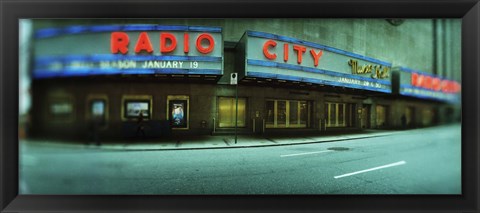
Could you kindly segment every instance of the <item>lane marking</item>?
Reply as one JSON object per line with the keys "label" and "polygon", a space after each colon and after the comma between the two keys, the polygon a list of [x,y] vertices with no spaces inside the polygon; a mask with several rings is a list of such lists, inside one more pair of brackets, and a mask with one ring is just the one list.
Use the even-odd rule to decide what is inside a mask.
{"label": "lane marking", "polygon": [[282,155],[279,157],[287,157],[296,156],[303,155],[316,154],[320,153],[331,152],[335,150],[325,150],[323,151],[312,152],[302,153],[292,154]]}
{"label": "lane marking", "polygon": [[381,169],[391,167],[398,166],[406,164],[406,162],[404,161],[400,161],[398,162],[381,166],[368,169],[354,172],[341,175],[337,176],[334,176],[335,179],[341,178],[358,174],[367,172]]}

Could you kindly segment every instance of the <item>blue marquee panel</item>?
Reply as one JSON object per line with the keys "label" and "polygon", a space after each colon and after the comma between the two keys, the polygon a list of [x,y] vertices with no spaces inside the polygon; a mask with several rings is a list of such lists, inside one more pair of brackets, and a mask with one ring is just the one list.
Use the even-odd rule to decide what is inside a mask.
{"label": "blue marquee panel", "polygon": [[[211,68],[201,69],[189,69],[186,64],[186,68],[164,68],[160,69],[138,68],[127,68],[123,69],[112,67],[100,67],[99,63],[104,62],[131,61],[139,62],[150,61],[185,61],[186,63],[194,61],[208,63],[203,67],[217,67],[222,61],[222,57],[196,56],[160,56],[143,55],[136,56],[99,54],[87,56],[81,55],[51,56],[37,57],[35,60],[35,64],[33,72],[33,77],[37,79],[43,78],[62,77],[84,76],[93,75],[107,75],[130,74],[193,74],[216,75],[222,75],[222,69],[209,69]],[[87,65],[77,67],[69,66],[70,63],[87,64]]]}
{"label": "blue marquee panel", "polygon": [[[392,93],[392,88],[391,77],[390,73],[392,64],[390,63],[364,56],[327,46],[285,36],[276,35],[268,33],[252,31],[247,31],[242,38],[237,46],[241,58],[245,59],[245,66],[238,65],[236,68],[245,72],[240,74],[241,77],[259,77],[313,83],[374,91],[386,93]],[[312,57],[306,56],[314,53],[306,53],[302,61],[296,61],[297,53],[291,48],[296,44],[300,45],[314,52],[323,51],[321,60],[315,62]],[[268,40],[276,40],[276,46],[268,50],[280,55],[272,59],[268,59],[262,49]],[[387,75],[381,79],[374,77],[375,69],[382,71],[386,70]],[[353,74],[353,69],[362,69],[362,66],[368,66],[372,69],[368,72]],[[350,60],[355,60],[359,66],[357,67],[350,64]],[[283,54],[291,56],[286,59],[281,56]]]}
{"label": "blue marquee panel", "polygon": [[104,25],[82,26],[70,26],[62,28],[49,28],[41,29],[36,31],[34,37],[38,39],[50,38],[58,36],[79,34],[84,33],[98,33],[103,32],[126,31],[174,31],[197,32],[203,32],[222,33],[222,27],[213,27],[191,26],[171,26],[165,25],[143,24],[130,24],[128,25]]}
{"label": "blue marquee panel", "polygon": [[247,31],[247,35],[250,36],[254,37],[272,39],[291,43],[303,45],[323,50],[325,50],[336,53],[356,58],[389,67],[393,65],[390,63],[379,60],[365,56],[349,52],[335,48],[315,43],[301,40],[298,39],[285,36],[276,35],[268,33],[252,31]]}
{"label": "blue marquee panel", "polygon": [[411,74],[415,73],[427,76],[438,78],[442,80],[449,80],[453,81],[453,80],[440,77],[431,73],[415,70],[405,67],[399,67],[400,77],[398,80],[399,82],[399,94],[406,96],[414,97],[422,99],[427,99],[431,100],[444,101],[452,103],[459,103],[461,100],[460,93],[447,93],[431,89],[422,88],[413,86],[410,82]]}

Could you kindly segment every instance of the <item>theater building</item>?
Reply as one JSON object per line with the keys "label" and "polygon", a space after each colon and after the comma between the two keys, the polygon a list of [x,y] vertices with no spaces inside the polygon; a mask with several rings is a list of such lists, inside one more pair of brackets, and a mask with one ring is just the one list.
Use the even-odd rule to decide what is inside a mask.
{"label": "theater building", "polygon": [[[436,41],[431,41],[426,50],[419,48],[418,52],[406,54],[405,45],[419,45],[432,38],[432,32],[436,32],[434,21],[405,22],[405,26],[394,26],[383,20],[364,20],[360,22],[349,20],[256,20],[163,20],[159,23],[148,21],[123,22],[105,19],[100,22],[39,20],[33,22],[31,75],[32,106],[30,110],[31,126],[29,134],[33,137],[84,139],[95,129],[104,141],[136,137],[139,117],[145,124],[145,135],[151,139],[172,135],[232,134],[237,120],[238,132],[242,134],[291,134],[337,132],[362,129],[391,129],[424,127],[444,123],[458,121],[461,108],[459,74],[445,75],[421,70],[439,69],[434,59],[443,46],[434,47]],[[451,72],[459,72],[460,57],[454,56]],[[418,31],[417,42],[400,38]],[[377,28],[387,31],[393,35],[378,35]],[[391,37],[398,38],[398,44],[392,44]],[[345,24],[356,29],[345,30]],[[361,36],[354,33],[363,29]],[[400,61],[396,55],[403,55]],[[454,22],[448,26],[457,26]]]}

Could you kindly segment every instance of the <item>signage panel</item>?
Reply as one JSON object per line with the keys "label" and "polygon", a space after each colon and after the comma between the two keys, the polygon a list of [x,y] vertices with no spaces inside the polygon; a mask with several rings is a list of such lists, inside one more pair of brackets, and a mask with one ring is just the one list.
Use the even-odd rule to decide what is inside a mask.
{"label": "signage panel", "polygon": [[397,72],[399,72],[399,86],[398,93],[402,95],[415,97],[425,99],[429,99],[457,103],[460,101],[460,96],[461,86],[458,82],[451,80],[439,77],[435,75],[426,72],[418,71],[403,67],[400,67]]}
{"label": "signage panel", "polygon": [[222,29],[218,27],[168,26],[154,25],[108,25],[106,26],[74,26],[59,28],[41,29],[36,32],[34,48],[35,61],[33,74],[35,78],[44,78],[91,75],[138,74],[190,74],[223,75],[223,46]]}
{"label": "signage panel", "polygon": [[248,31],[241,40],[239,49],[244,48],[245,58],[245,71],[244,76],[249,77],[259,77],[283,80],[288,80],[322,84],[391,93],[391,63],[386,62],[364,56],[319,44],[288,37],[271,34],[262,32]]}

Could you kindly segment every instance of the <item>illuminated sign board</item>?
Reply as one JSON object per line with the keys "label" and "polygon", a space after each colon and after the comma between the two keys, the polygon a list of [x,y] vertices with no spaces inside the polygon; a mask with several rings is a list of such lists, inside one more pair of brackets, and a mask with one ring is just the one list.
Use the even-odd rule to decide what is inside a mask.
{"label": "illuminated sign board", "polygon": [[396,68],[395,72],[398,72],[399,78],[398,88],[398,93],[402,95],[415,97],[424,99],[428,99],[451,102],[456,103],[460,101],[460,96],[461,86],[458,82],[451,80],[439,77],[429,73],[418,71],[403,67],[398,67],[400,68]]}
{"label": "illuminated sign board", "polygon": [[73,76],[106,75],[151,74],[223,75],[223,46],[222,29],[218,27],[172,26],[137,24],[130,25],[75,26],[59,28],[40,29],[35,33],[34,54],[35,58],[33,74],[34,78],[68,77]]}
{"label": "illuminated sign board", "polygon": [[392,92],[390,71],[391,67],[391,63],[384,62],[379,60],[323,45],[294,38],[267,33],[252,31],[247,31],[240,41],[237,47],[239,54],[242,54],[246,62],[238,68],[245,73],[240,73],[240,77],[261,78],[283,80],[344,87],[388,93]]}

